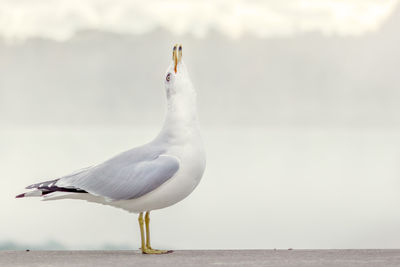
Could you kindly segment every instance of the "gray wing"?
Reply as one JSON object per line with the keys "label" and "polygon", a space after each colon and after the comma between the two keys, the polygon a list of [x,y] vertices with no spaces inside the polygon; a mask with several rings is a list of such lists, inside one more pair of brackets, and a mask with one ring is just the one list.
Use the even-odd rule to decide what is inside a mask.
{"label": "gray wing", "polygon": [[58,179],[56,185],[68,188],[74,188],[84,190],[94,195],[103,196],[112,200],[122,200],[138,198],[150,192],[158,187],[172,177],[179,170],[179,162],[177,158],[173,156],[165,155],[159,152],[140,151],[134,150],[123,153],[114,158],[99,165],[92,167],[85,171]]}

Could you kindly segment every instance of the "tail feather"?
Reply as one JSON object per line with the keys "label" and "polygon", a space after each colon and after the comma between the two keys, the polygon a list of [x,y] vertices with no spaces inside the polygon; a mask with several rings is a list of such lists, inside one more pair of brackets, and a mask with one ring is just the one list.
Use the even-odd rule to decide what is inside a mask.
{"label": "tail feather", "polygon": [[44,193],[40,190],[35,190],[28,192],[17,195],[16,198],[31,197],[36,197],[44,195],[42,194]]}

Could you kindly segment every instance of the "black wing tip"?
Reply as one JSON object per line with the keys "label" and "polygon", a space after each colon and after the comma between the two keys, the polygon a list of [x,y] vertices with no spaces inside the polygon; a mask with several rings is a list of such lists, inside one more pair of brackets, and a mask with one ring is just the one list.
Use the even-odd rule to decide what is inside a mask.
{"label": "black wing tip", "polygon": [[36,183],[38,184],[32,184],[28,186],[25,187],[25,189],[31,189],[38,188],[40,184],[41,183]]}
{"label": "black wing tip", "polygon": [[32,184],[24,188],[27,189],[34,189],[38,188],[39,189],[43,187],[44,188],[48,187],[51,184],[55,183],[60,179],[53,179],[55,180],[51,180],[38,183]]}
{"label": "black wing tip", "polygon": [[[71,188],[59,187],[54,184],[60,179],[55,179],[53,180],[47,181],[39,183],[28,185],[30,186],[25,187],[25,189],[36,189],[40,191],[41,191],[41,195],[32,195],[25,193],[17,195],[16,198],[22,198],[32,196],[42,196],[55,192],[61,192],[82,193],[88,193],[88,192],[82,189],[76,188]],[[34,192],[36,191],[31,191]]]}

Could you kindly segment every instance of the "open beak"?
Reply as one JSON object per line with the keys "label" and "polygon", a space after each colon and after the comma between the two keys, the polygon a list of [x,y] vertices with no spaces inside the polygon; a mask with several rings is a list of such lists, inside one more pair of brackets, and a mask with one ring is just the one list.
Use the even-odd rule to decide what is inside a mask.
{"label": "open beak", "polygon": [[174,70],[176,74],[177,72],[177,66],[180,61],[181,61],[182,57],[182,45],[180,44],[175,44],[173,49],[173,53],[172,58],[174,62]]}

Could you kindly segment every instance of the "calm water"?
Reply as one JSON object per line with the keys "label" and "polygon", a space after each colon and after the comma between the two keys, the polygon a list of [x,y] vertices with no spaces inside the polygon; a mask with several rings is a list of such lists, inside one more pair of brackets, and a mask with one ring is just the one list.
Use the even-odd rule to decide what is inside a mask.
{"label": "calm water", "polygon": [[[152,216],[153,238],[154,247],[163,247],[175,249],[226,248],[394,248],[400,246],[400,235],[398,229],[400,221],[400,130],[344,129],[302,129],[238,128],[210,129],[205,128],[203,132],[208,154],[208,161],[205,176],[199,186],[190,197],[170,208],[154,212]],[[1,220],[0,241],[12,241],[31,244],[38,244],[53,240],[73,249],[86,248],[97,248],[105,244],[124,245],[134,248],[139,247],[139,237],[136,216],[114,208],[78,201],[69,200],[42,202],[37,199],[14,199],[15,194],[22,192],[26,185],[66,174],[74,170],[100,162],[122,151],[148,141],[157,134],[158,128],[99,127],[95,128],[62,128],[14,128],[0,129]]]}

